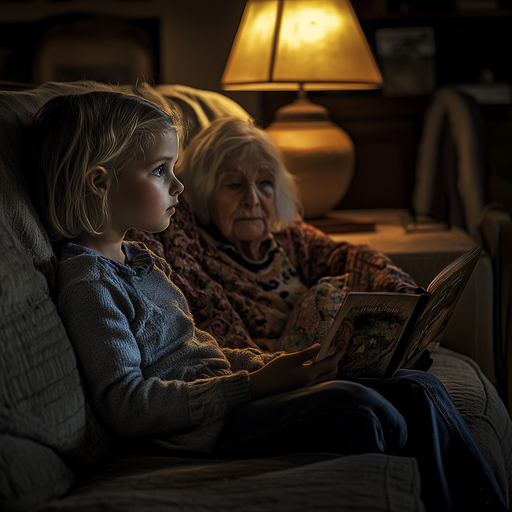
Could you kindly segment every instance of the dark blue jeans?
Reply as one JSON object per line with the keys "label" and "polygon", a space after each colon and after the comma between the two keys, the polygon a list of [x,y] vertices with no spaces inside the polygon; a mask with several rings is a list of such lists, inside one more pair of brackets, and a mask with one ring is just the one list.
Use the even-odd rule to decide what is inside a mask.
{"label": "dark blue jeans", "polygon": [[482,510],[508,511],[499,487],[485,458],[442,383],[430,373],[412,370],[399,370],[392,378],[355,381],[336,380],[253,402],[241,408],[229,416],[213,454],[226,458],[260,457],[309,452],[327,452],[348,455],[366,453],[383,453],[413,457],[417,459],[422,481],[422,497],[427,509],[434,511]]}

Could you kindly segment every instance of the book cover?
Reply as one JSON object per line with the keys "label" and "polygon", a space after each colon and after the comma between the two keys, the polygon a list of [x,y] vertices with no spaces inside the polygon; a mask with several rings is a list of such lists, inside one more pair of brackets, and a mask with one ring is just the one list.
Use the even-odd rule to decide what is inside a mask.
{"label": "book cover", "polygon": [[339,351],[344,352],[339,364],[341,377],[347,378],[377,376],[384,376],[401,338],[415,310],[421,296],[398,293],[381,293],[351,292],[347,296],[323,342],[317,360],[322,359]]}

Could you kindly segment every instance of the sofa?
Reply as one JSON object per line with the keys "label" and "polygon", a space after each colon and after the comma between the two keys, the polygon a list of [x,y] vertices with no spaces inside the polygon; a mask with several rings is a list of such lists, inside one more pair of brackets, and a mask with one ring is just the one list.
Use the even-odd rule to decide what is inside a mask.
{"label": "sofa", "polygon": [[[5,511],[69,512],[124,511],[200,511],[204,510],[245,511],[423,511],[424,507],[420,497],[421,480],[414,458],[377,454],[347,456],[331,453],[301,454],[299,445],[295,455],[249,460],[220,460],[178,457],[165,454],[127,453],[119,449],[118,440],[101,423],[91,409],[72,347],[52,301],[55,278],[55,254],[30,200],[26,175],[26,127],[37,108],[52,95],[112,87],[93,82],[83,81],[71,83],[48,83],[33,89],[0,92],[0,336],[0,510]],[[451,336],[443,338],[441,346],[433,355],[434,363],[431,371],[443,381],[486,456],[507,501],[512,498],[512,422],[492,380],[488,343],[472,357],[461,352],[464,342],[456,326],[451,326]],[[162,104],[169,104],[182,111],[190,137],[217,115],[249,116],[242,108],[221,94],[178,85],[145,87],[145,95]],[[479,288],[468,287],[474,303],[480,304],[484,315],[492,315],[487,304],[489,294],[480,295]],[[478,363],[479,353],[483,353],[486,373]],[[415,254],[411,254],[408,262],[413,270]],[[487,284],[492,297],[492,276]],[[467,322],[468,318],[461,314],[459,322]],[[489,256],[483,255],[484,267]]]}

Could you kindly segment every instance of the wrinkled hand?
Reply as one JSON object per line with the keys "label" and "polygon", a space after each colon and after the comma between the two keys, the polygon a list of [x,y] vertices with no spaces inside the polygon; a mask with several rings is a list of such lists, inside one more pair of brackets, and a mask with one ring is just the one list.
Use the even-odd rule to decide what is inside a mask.
{"label": "wrinkled hand", "polygon": [[320,344],[316,344],[308,348],[298,352],[280,355],[258,370],[249,374],[251,395],[253,400],[312,385],[334,379],[337,374],[339,361],[343,354],[342,352],[335,354],[316,363],[312,362],[320,350]]}

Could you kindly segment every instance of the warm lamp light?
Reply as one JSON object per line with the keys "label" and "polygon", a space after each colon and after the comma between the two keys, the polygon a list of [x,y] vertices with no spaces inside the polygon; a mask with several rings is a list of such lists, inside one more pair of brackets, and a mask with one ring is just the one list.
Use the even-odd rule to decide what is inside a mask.
{"label": "warm lamp light", "polygon": [[309,101],[306,97],[306,90],[340,90],[373,89],[382,87],[382,77],[349,0],[248,0],[222,78],[222,85],[225,90],[298,90],[298,99],[277,111],[275,120],[266,130],[283,152],[285,162],[290,172],[296,176],[305,216],[309,218],[322,217],[340,202],[347,190],[353,175],[355,156],[353,144],[348,135],[331,121],[326,109]]}

